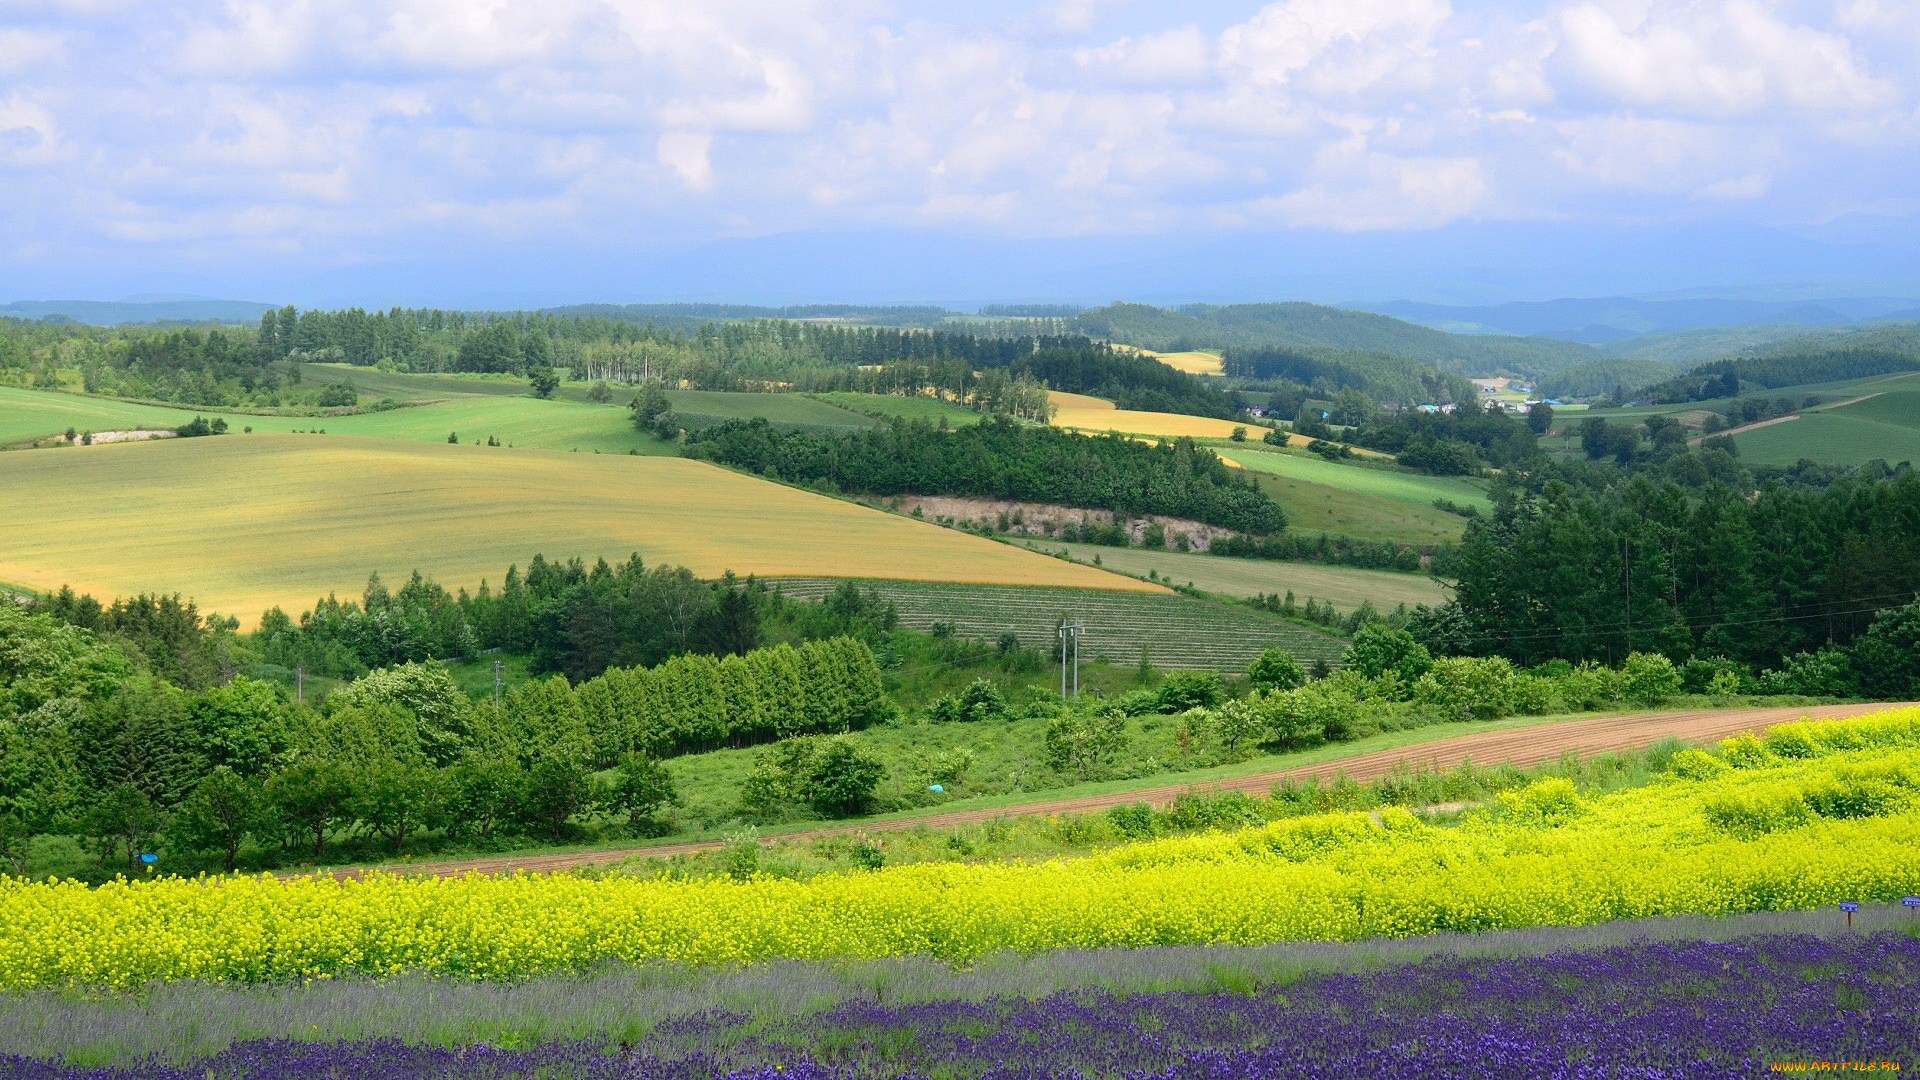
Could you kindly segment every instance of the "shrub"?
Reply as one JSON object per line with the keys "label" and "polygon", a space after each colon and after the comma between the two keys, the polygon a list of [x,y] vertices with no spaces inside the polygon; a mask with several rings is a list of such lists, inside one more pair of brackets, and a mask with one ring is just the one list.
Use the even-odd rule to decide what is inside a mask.
{"label": "shrub", "polygon": [[1408,631],[1389,627],[1377,623],[1362,628],[1355,633],[1350,645],[1343,655],[1343,665],[1368,677],[1377,677],[1393,671],[1409,685],[1432,668],[1433,659],[1426,647],[1418,643]]}
{"label": "shrub", "polygon": [[1225,698],[1225,688],[1220,676],[1213,673],[1178,673],[1168,677],[1154,692],[1158,712],[1172,714],[1196,708],[1210,708],[1220,703]]}
{"label": "shrub", "polygon": [[1178,795],[1165,814],[1170,827],[1179,831],[1195,831],[1207,829],[1231,829],[1263,824],[1265,820],[1252,799],[1243,793],[1234,792],[1208,793],[1188,790]]}
{"label": "shrub", "polygon": [[1260,691],[1289,690],[1299,687],[1305,680],[1305,673],[1290,652],[1277,649],[1266,649],[1249,666],[1249,680],[1253,688]]}
{"label": "shrub", "polygon": [[1679,692],[1682,682],[1681,675],[1669,658],[1661,654],[1634,652],[1627,657],[1620,670],[1620,686],[1622,694],[1629,700],[1644,706],[1659,705]]}
{"label": "shrub", "polygon": [[1109,822],[1118,834],[1130,840],[1148,840],[1157,834],[1157,818],[1151,806],[1143,802],[1136,802],[1111,807],[1107,812]]}
{"label": "shrub", "polygon": [[832,739],[814,758],[806,772],[801,776],[797,791],[802,799],[817,812],[827,816],[851,816],[865,811],[885,774],[885,767],[880,761],[863,753],[852,743],[844,739]]}
{"label": "shrub", "polygon": [[1512,710],[1511,688],[1516,675],[1510,662],[1502,657],[1445,657],[1433,662],[1430,671],[1420,677],[1414,688],[1415,700],[1452,720],[1490,719],[1508,715]]}
{"label": "shrub", "polygon": [[[1733,660],[1721,656],[1689,658],[1680,668],[1682,688],[1687,693],[1712,693],[1716,682],[1724,676],[1730,676],[1736,691],[1747,671],[1744,666]],[[1719,685],[1726,686],[1726,682],[1722,681]]]}
{"label": "shrub", "polygon": [[1781,669],[1764,672],[1758,680],[1763,692],[1770,694],[1791,694],[1833,697],[1850,696],[1856,692],[1856,678],[1850,657],[1843,650],[1830,647],[1814,653],[1800,652],[1786,658]]}

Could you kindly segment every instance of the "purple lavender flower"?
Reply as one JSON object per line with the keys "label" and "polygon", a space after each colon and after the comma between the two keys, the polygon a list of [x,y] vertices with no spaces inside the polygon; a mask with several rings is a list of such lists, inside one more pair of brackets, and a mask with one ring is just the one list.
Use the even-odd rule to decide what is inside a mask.
{"label": "purple lavender flower", "polygon": [[662,1023],[634,1046],[603,1040],[561,1040],[523,1049],[490,1046],[424,1047],[387,1039],[344,1042],[248,1041],[206,1060],[175,1067],[151,1060],[106,1070],[21,1058],[0,1058],[0,1080],[415,1080],[562,1080],[872,1080],[939,1077],[1009,1080],[1250,1080],[1257,1077],[1398,1077],[1433,1080],[1480,1077],[1587,1078],[1754,1077],[1775,1060],[1920,1061],[1920,940],[1896,932],[1841,938],[1783,935],[1728,942],[1647,943],[1526,958],[1437,958],[1363,974],[1327,975],[1256,988],[1251,992],[1167,992],[1120,996],[1089,988],[1032,999],[848,1004],[774,1025],[713,1009]]}

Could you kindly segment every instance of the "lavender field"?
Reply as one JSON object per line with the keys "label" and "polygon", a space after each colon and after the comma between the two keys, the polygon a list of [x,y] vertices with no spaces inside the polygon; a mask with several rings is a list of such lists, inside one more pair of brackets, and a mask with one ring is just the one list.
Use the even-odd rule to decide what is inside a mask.
{"label": "lavender field", "polygon": [[1603,948],[1506,957],[1442,956],[1365,971],[1330,973],[1228,989],[1119,993],[1098,989],[1061,990],[1041,996],[919,1001],[847,1000],[824,1010],[777,1018],[715,1007],[658,1022],[643,1036],[540,1039],[527,1031],[482,1043],[422,1045],[391,1037],[332,1041],[251,1039],[199,1060],[169,1063],[154,1057],[113,1067],[74,1066],[50,1058],[0,1057],[0,1076],[14,1080],[238,1080],[242,1078],[353,1077],[357,1080],[560,1078],[811,1078],[976,1077],[985,1080],[1091,1077],[1237,1078],[1242,1077],[1747,1077],[1778,1061],[1912,1061],[1920,1047],[1920,936],[1893,929],[1851,934],[1780,933],[1730,940],[1643,941]]}

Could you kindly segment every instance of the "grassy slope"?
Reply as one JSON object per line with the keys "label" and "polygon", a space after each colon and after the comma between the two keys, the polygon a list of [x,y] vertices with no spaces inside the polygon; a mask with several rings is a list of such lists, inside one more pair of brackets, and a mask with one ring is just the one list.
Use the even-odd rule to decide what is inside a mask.
{"label": "grassy slope", "polygon": [[[1920,458],[1920,372],[1759,390],[1743,396],[1792,401],[1796,406],[1809,396],[1819,399],[1819,404],[1800,410],[1800,418],[1734,436],[1744,460],[1757,464],[1790,465],[1804,458],[1831,464],[1860,464],[1877,457],[1893,462]],[[1540,441],[1543,448],[1560,453],[1579,454],[1578,425],[1586,417],[1599,417],[1614,423],[1639,423],[1654,415],[1671,416],[1696,428],[1709,412],[1724,409],[1725,400],[1563,413],[1556,420],[1554,434]]]}
{"label": "grassy slope", "polygon": [[205,609],[252,618],[269,606],[303,604],[331,590],[356,591],[371,570],[400,577],[417,568],[452,586],[474,586],[533,554],[619,558],[637,550],[650,561],[684,564],[699,574],[870,574],[892,578],[1153,590],[1143,583],[679,458],[577,455],[331,436],[255,435],[12,453],[0,457],[0,486],[31,512],[0,516],[0,579],[44,589],[67,583],[105,597],[159,589],[195,597]]}
{"label": "grassy slope", "polygon": [[1339,609],[1350,610],[1369,600],[1383,612],[1403,603],[1410,607],[1420,604],[1437,605],[1449,598],[1444,586],[1434,578],[1421,575],[1293,562],[1284,562],[1132,548],[1119,548],[1031,539],[1025,545],[1043,552],[1065,551],[1077,561],[1091,563],[1097,556],[1105,568],[1144,577],[1152,569],[1161,579],[1228,596],[1243,597],[1262,593],[1283,594],[1292,590],[1302,601],[1309,597],[1333,602]]}
{"label": "grassy slope", "polygon": [[1387,469],[1329,462],[1315,456],[1248,449],[1222,449],[1221,454],[1247,468],[1417,506],[1430,507],[1434,499],[1450,499],[1458,503],[1490,508],[1490,503],[1483,487],[1475,481],[1458,477],[1436,477]]}
{"label": "grassy slope", "polygon": [[1458,542],[1465,528],[1464,519],[1428,506],[1422,507],[1284,476],[1255,472],[1257,483],[1287,514],[1289,531],[1297,535],[1338,534],[1366,540],[1422,545]]}
{"label": "grassy slope", "polygon": [[61,433],[71,426],[80,432],[176,427],[190,420],[193,414],[178,409],[132,404],[109,399],[72,394],[25,390],[0,386],[0,446]]}
{"label": "grassy slope", "polygon": [[1758,464],[1790,465],[1804,458],[1826,463],[1851,465],[1877,458],[1893,463],[1920,459],[1920,390],[1895,390],[1853,404],[1804,412],[1798,419],[1735,435],[1742,460]]}
{"label": "grassy slope", "polygon": [[779,394],[707,391],[668,391],[668,398],[677,414],[690,421],[697,419],[745,419],[763,417],[774,423],[833,429],[862,429],[876,427],[878,422],[872,417],[799,394],[783,393]]}
{"label": "grassy slope", "polygon": [[811,396],[856,413],[932,421],[945,418],[951,428],[978,423],[983,417],[982,413],[957,405],[925,397],[844,392],[831,392]]}
{"label": "grassy slope", "polygon": [[[993,642],[1012,632],[1023,647],[1051,651],[1060,621],[1082,620],[1087,628],[1080,647],[1083,661],[1134,666],[1145,650],[1156,667],[1184,670],[1241,671],[1265,648],[1288,649],[1304,660],[1338,661],[1346,645],[1341,639],[1263,614],[1180,595],[1105,592],[1071,589],[878,581],[871,586],[898,608],[902,626],[929,631],[937,623],[952,623],[958,636]],[[824,594],[834,583],[823,578],[782,582],[787,594],[810,599]]]}
{"label": "grassy slope", "polygon": [[70,425],[84,431],[150,427],[176,427],[199,415],[225,417],[235,433],[249,426],[261,434],[324,430],[329,434],[443,443],[455,432],[464,444],[476,444],[491,436],[515,447],[609,453],[675,454],[671,444],[635,430],[625,407],[572,401],[545,401],[522,395],[468,395],[379,412],[326,416],[267,416],[187,408],[135,405],[97,397],[0,388],[0,444],[60,432]]}

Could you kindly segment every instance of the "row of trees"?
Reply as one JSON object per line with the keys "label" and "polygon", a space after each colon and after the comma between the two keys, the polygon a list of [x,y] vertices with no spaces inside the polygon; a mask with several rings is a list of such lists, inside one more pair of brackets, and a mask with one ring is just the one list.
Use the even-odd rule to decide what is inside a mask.
{"label": "row of trees", "polygon": [[681,566],[648,566],[636,555],[619,564],[549,561],[536,554],[524,572],[511,565],[497,590],[483,581],[476,592],[451,591],[417,572],[395,591],[374,574],[358,601],[329,595],[295,619],[276,607],[265,613],[255,634],[240,637],[234,619],[203,619],[189,600],[146,595],[107,606],[68,589],[30,602],[28,608],[128,642],[149,657],[153,670],[180,686],[201,687],[251,665],[264,664],[281,680],[291,682],[295,673],[349,679],[375,668],[432,658],[451,659],[502,650],[531,657],[533,670],[584,681],[611,667],[648,666],[685,653],[723,655],[744,653],[766,643],[807,641],[850,635],[875,643],[898,622],[890,603],[845,582],[820,605],[793,600],[751,578],[702,582]]}
{"label": "row of trees", "polygon": [[1125,518],[1154,514],[1185,518],[1256,535],[1277,533],[1285,527],[1284,513],[1247,477],[1227,468],[1216,455],[1186,439],[1151,446],[1115,435],[1091,438],[996,418],[953,431],[918,422],[899,421],[881,430],[848,433],[780,432],[762,419],[721,424],[689,436],[688,455],[746,469],[770,477],[878,495],[939,494],[1046,503],[1110,511]]}
{"label": "row of trees", "polygon": [[335,691],[317,707],[292,700],[282,688],[241,675],[199,690],[182,689],[159,677],[117,640],[11,604],[0,606],[0,854],[19,868],[32,837],[45,834],[82,835],[107,864],[127,861],[166,835],[175,848],[231,862],[245,836],[322,856],[327,843],[357,831],[398,848],[427,828],[482,842],[503,831],[558,838],[581,813],[618,810],[638,830],[672,797],[657,759],[688,751],[859,728],[891,714],[875,657],[864,643],[846,638],[761,649],[723,659],[685,655],[653,668],[614,669],[576,688],[559,676],[523,682],[496,700],[473,701],[438,664],[406,664],[376,671]]}

